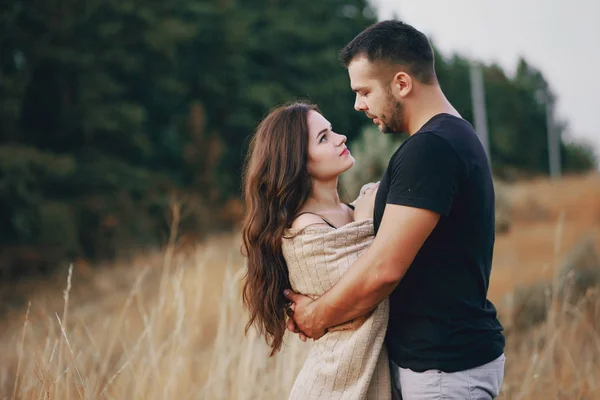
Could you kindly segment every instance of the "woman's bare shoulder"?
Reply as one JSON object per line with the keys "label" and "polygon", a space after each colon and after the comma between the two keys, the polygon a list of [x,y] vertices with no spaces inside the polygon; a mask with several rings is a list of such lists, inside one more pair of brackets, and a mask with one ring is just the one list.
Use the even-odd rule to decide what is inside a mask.
{"label": "woman's bare shoulder", "polygon": [[305,213],[298,216],[293,222],[291,226],[292,229],[303,229],[311,225],[320,224],[327,225],[322,218],[315,214],[309,213]]}

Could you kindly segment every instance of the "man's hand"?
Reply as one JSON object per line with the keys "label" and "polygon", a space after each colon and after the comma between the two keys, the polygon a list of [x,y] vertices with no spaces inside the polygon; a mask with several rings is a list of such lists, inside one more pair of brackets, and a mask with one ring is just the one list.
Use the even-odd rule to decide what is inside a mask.
{"label": "man's hand", "polygon": [[290,290],[285,290],[284,295],[292,302],[290,320],[287,325],[289,330],[296,333],[300,333],[300,338],[303,339],[302,337],[303,333],[305,336],[304,340],[308,337],[317,340],[323,336],[326,332],[326,328],[319,326],[315,318],[314,311],[314,300],[310,297],[298,294]]}
{"label": "man's hand", "polygon": [[300,330],[297,326],[293,319],[294,309],[295,309],[295,305],[293,302],[287,310],[286,310],[289,318],[287,322],[287,328],[290,332],[298,334],[299,337],[301,341],[306,342],[307,338],[307,336],[302,332]]}

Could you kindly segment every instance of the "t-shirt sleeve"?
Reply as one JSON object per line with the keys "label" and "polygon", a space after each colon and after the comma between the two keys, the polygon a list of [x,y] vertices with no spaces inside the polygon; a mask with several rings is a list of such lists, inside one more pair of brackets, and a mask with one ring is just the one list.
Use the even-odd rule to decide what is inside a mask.
{"label": "t-shirt sleeve", "polygon": [[463,163],[454,149],[446,140],[433,133],[423,132],[410,139],[394,157],[389,167],[390,184],[387,199],[387,203],[431,210],[447,217],[458,192],[459,185],[465,170]]}

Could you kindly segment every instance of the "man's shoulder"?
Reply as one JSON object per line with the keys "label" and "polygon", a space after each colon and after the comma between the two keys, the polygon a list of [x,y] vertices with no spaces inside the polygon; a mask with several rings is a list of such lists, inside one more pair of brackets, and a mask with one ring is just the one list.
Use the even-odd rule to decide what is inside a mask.
{"label": "man's shoulder", "polygon": [[437,124],[429,129],[428,132],[437,136],[446,141],[451,145],[453,145],[459,142],[463,144],[480,143],[476,132],[470,122],[462,118],[447,114],[438,120]]}
{"label": "man's shoulder", "polygon": [[421,152],[445,150],[448,151],[452,151],[454,146],[452,144],[454,138],[448,136],[445,130],[432,127],[431,129],[421,130],[409,137],[395,153],[392,157],[392,159],[396,158],[400,158],[408,152],[412,153],[416,151]]}
{"label": "man's shoulder", "polygon": [[[444,148],[451,149],[464,163],[469,164],[471,160],[476,159],[478,160],[485,157],[485,152],[477,134],[471,123],[464,119],[450,114],[443,114],[424,126],[421,131],[414,135],[416,140],[418,136],[422,137],[417,142],[421,142],[422,145],[427,142],[431,143],[440,150]],[[417,145],[417,143],[413,143],[411,147]]]}

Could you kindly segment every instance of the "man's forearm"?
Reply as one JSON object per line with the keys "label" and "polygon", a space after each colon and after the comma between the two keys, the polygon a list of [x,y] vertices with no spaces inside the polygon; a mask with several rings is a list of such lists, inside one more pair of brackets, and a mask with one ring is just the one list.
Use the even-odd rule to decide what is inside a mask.
{"label": "man's forearm", "polygon": [[383,300],[390,295],[399,282],[396,276],[390,276],[383,264],[384,260],[377,260],[368,251],[362,255],[331,289],[314,302],[314,318],[318,326],[325,328],[341,324],[368,313],[372,310]]}
{"label": "man's forearm", "polygon": [[343,323],[360,316],[364,315],[373,309],[394,290],[412,263],[419,250],[438,222],[440,214],[432,211],[404,206],[387,204],[385,209],[383,218],[376,238],[369,248],[348,270],[332,288],[312,304],[312,321],[314,325],[323,329]]}

